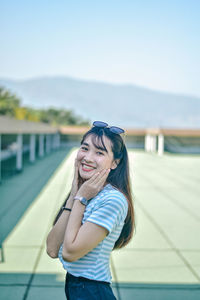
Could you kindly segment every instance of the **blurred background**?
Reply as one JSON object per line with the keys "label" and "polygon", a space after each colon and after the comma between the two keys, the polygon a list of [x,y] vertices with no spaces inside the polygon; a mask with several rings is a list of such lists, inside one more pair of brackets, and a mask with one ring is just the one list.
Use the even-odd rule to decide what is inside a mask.
{"label": "blurred background", "polygon": [[55,215],[70,188],[74,158],[82,136],[96,119],[125,129],[125,139],[129,152],[132,186],[135,204],[137,229],[131,244],[120,252],[114,251],[111,260],[113,287],[117,299],[199,299],[200,295],[200,241],[199,237],[200,223],[200,85],[200,2],[196,0],[187,0],[95,1],[1,1],[0,30],[1,41],[0,52],[0,240],[0,299],[53,299],[57,297],[64,299],[64,271],[58,261],[50,259],[45,252],[45,240]]}

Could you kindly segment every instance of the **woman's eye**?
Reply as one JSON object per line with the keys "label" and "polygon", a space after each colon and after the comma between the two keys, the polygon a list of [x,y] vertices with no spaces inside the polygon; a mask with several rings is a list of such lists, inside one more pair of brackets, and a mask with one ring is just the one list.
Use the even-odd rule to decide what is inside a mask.
{"label": "woman's eye", "polygon": [[85,150],[89,150],[85,147],[81,147],[81,149]]}
{"label": "woman's eye", "polygon": [[98,155],[105,155],[101,152],[97,152]]}

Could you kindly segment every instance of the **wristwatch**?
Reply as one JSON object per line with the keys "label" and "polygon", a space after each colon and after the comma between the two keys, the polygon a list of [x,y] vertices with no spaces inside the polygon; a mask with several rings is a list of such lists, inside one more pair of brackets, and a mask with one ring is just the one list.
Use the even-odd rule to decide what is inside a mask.
{"label": "wristwatch", "polygon": [[86,206],[88,204],[88,200],[86,198],[79,196],[81,197],[77,196],[73,198],[75,199],[73,200],[79,200],[82,204]]}

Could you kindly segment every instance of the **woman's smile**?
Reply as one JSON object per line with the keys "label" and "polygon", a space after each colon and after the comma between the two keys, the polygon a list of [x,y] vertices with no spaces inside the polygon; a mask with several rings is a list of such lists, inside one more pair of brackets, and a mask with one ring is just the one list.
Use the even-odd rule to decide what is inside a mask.
{"label": "woman's smile", "polygon": [[89,165],[83,163],[81,166],[82,166],[82,170],[85,172],[90,172],[94,170],[95,169],[97,169]]}

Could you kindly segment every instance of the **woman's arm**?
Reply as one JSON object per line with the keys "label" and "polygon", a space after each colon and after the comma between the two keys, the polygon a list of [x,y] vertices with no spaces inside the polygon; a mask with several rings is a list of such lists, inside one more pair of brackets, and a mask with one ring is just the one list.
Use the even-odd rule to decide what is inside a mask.
{"label": "woman's arm", "polygon": [[[72,211],[70,215],[67,227],[65,232],[63,246],[63,250],[62,255],[64,260],[69,261],[74,261],[78,259],[83,256],[99,244],[106,236],[108,232],[105,228],[95,224],[87,222],[82,225],[81,224],[85,208],[86,207],[77,200],[75,200]],[[100,191],[104,184],[108,175],[110,170],[103,170],[99,173],[97,173],[91,178],[84,183],[79,190],[77,196],[81,196],[87,198],[85,199],[90,199],[96,195]]]}
{"label": "woman's arm", "polygon": [[86,207],[77,200],[75,200],[68,224],[66,229],[65,236],[63,244],[63,250],[62,255],[64,260],[72,262],[82,257],[98,245],[106,236],[108,232],[105,228],[90,222],[85,222],[82,226],[81,223],[85,208]]}
{"label": "woman's arm", "polygon": [[[70,214],[70,211],[64,210],[55,224],[49,233],[47,237],[46,244],[46,250],[48,255],[53,258],[57,258],[60,247],[64,239],[64,236],[65,232],[68,222]],[[75,196],[78,190],[79,184],[79,174],[78,172],[79,164],[76,158],[74,166],[75,168],[73,182],[72,181],[72,186],[69,198],[66,203],[65,207],[72,209],[74,200],[74,196]]]}
{"label": "woman's arm", "polygon": [[[57,258],[59,249],[64,239],[64,236],[67,225],[69,220],[70,212],[71,211],[64,210],[63,211],[56,223],[52,228],[47,237],[46,244],[46,250],[48,255],[53,258]],[[66,204],[65,207],[72,209],[73,203],[73,196],[70,195],[69,199],[68,199]]]}

